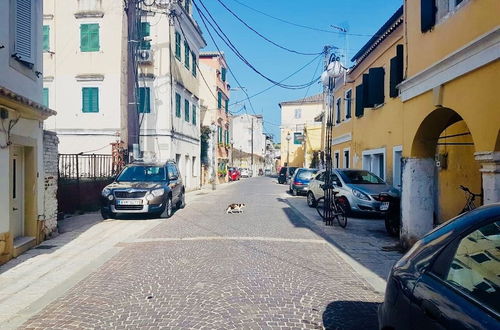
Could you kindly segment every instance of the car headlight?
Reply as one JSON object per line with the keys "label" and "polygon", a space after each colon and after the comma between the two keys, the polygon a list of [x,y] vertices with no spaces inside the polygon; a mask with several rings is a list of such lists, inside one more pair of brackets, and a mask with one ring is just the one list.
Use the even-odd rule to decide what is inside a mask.
{"label": "car headlight", "polygon": [[104,188],[102,191],[102,196],[104,197],[108,197],[111,193],[112,191],[108,188]]}
{"label": "car headlight", "polygon": [[370,200],[370,198],[365,194],[358,190],[354,189],[352,189],[353,195],[358,198],[364,200]]}
{"label": "car headlight", "polygon": [[162,188],[158,189],[156,189],[151,191],[151,194],[156,197],[162,196],[164,194],[165,190]]}

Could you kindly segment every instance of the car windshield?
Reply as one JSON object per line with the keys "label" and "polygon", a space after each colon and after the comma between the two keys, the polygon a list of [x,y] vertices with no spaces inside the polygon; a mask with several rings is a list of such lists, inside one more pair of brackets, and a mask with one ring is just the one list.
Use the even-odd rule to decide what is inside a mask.
{"label": "car windshield", "polygon": [[166,180],[166,175],[164,167],[158,166],[132,166],[124,169],[121,173],[117,179],[118,182],[155,182],[162,181]]}
{"label": "car windshield", "polygon": [[340,171],[340,174],[344,180],[346,184],[385,184],[385,182],[381,179],[372,173],[368,171],[362,170],[358,170],[360,171]]}
{"label": "car windshield", "polygon": [[317,170],[309,170],[305,169],[303,170],[299,170],[296,177],[301,180],[311,180],[313,176],[317,173]]}

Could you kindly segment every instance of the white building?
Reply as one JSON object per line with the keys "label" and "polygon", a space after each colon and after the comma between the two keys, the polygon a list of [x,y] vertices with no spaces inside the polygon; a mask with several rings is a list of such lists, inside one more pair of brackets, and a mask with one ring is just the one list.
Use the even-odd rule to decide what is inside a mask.
{"label": "white building", "polygon": [[232,117],[232,130],[231,128],[233,144],[233,165],[244,168],[248,168],[253,171],[253,175],[257,175],[259,169],[264,170],[265,165],[266,143],[266,135],[264,134],[263,119],[262,115],[255,115],[243,114]]}
{"label": "white building", "polygon": [[42,5],[41,1],[19,0],[0,1],[0,188],[0,264],[21,253],[44,239],[45,212],[43,120],[56,113],[42,105],[42,78],[41,74],[43,70],[42,53]]}
{"label": "white building", "polygon": [[57,132],[60,137],[60,153],[98,153],[111,154],[111,143],[121,140],[127,142],[128,131],[132,121],[127,117],[128,105],[137,103],[139,140],[139,148],[144,158],[162,161],[174,158],[177,162],[187,190],[199,188],[200,145],[198,80],[197,69],[199,49],[205,46],[201,31],[191,15],[191,1],[158,1],[152,6],[143,6],[138,13],[138,40],[130,41],[137,45],[137,100],[127,91],[128,67],[128,18],[125,12],[123,1],[109,0],[92,0],[60,1],[44,0],[44,34],[45,46],[44,97],[47,105],[61,110],[58,116],[49,121],[46,127]]}

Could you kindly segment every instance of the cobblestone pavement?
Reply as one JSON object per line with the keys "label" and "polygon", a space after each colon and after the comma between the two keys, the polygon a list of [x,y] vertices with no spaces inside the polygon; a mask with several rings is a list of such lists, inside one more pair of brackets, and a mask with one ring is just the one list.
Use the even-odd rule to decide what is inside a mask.
{"label": "cobblestone pavement", "polygon": [[[353,268],[340,257],[326,240],[312,231],[309,226],[282,198],[283,186],[277,185],[269,178],[254,178],[235,183],[227,188],[196,199],[185,208],[140,237],[120,244],[123,249],[113,258],[25,323],[22,328],[32,329],[43,328],[65,329],[82,328],[206,328],[227,329],[292,328],[377,329],[376,308],[383,298]],[[243,214],[224,214],[225,207],[231,202],[242,202],[248,204]]]}

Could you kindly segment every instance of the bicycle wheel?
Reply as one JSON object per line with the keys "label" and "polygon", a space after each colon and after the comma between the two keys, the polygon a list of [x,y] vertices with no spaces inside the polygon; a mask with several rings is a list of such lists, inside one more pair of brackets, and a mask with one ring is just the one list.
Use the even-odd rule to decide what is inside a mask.
{"label": "bicycle wheel", "polygon": [[316,200],[316,209],[318,213],[324,221],[325,219],[324,197],[322,197]]}
{"label": "bicycle wheel", "polygon": [[337,221],[340,227],[345,228],[347,225],[347,218],[346,213],[342,205],[338,203],[335,203],[337,208],[335,217],[337,218]]}

